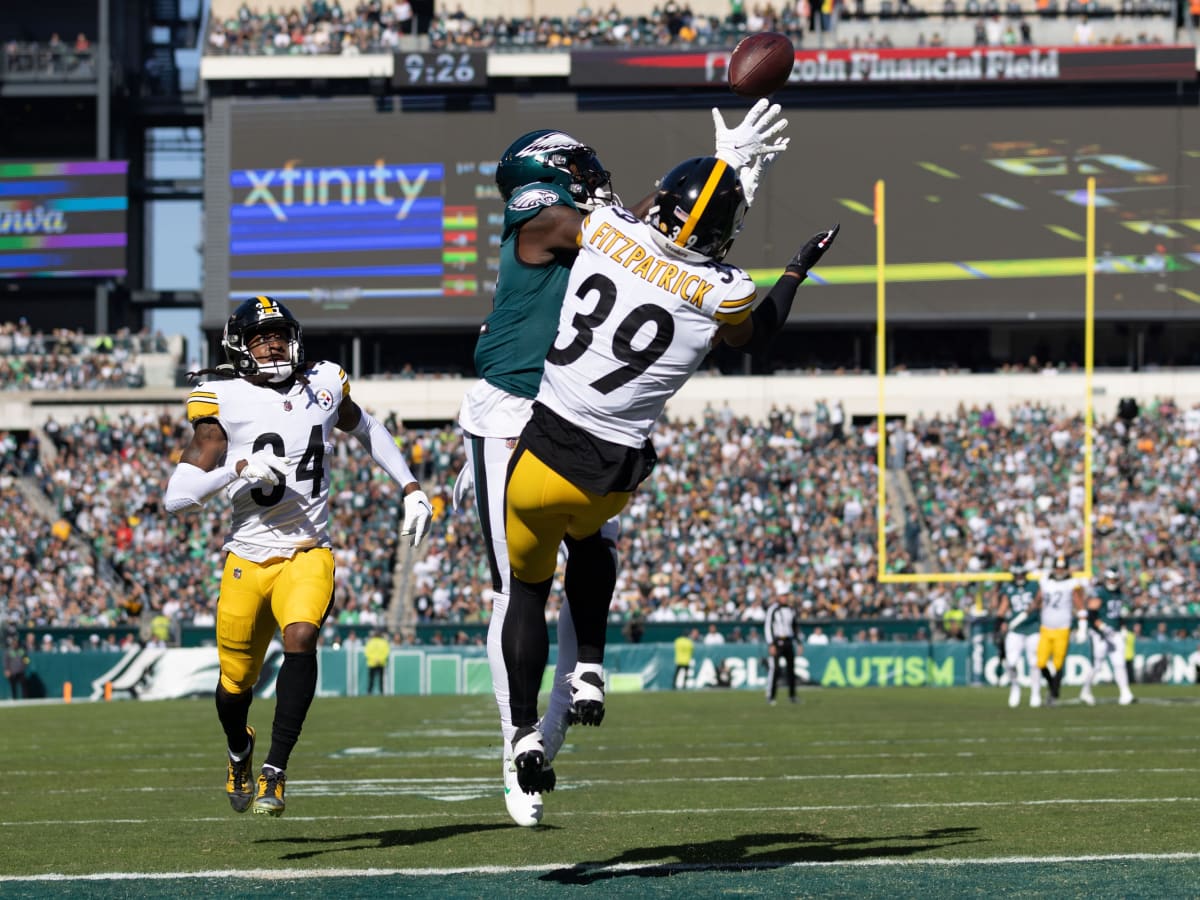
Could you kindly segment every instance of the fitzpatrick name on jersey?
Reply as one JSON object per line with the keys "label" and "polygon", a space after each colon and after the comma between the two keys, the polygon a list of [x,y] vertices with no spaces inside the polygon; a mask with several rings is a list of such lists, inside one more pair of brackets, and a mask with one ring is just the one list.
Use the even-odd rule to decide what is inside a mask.
{"label": "fitzpatrick name on jersey", "polygon": [[305,370],[308,385],[296,380],[286,392],[238,378],[199,383],[189,395],[187,403],[188,420],[217,419],[228,437],[227,461],[243,460],[260,449],[269,448],[289,461],[283,479],[275,486],[252,487],[239,479],[226,488],[233,508],[232,527],[224,548],[255,562],[292,557],[298,550],[330,546],[328,531],[328,484],[326,459],[332,451],[332,433],[338,419],[341,400],[350,393],[350,384],[344,371],[332,362],[317,362]]}
{"label": "fitzpatrick name on jersey", "polygon": [[666,403],[706,358],[719,325],[741,322],[753,309],[756,288],[747,273],[737,267],[709,261],[695,262],[672,257],[659,248],[652,228],[623,208],[606,206],[591,213],[582,224],[580,253],[570,273],[554,343],[549,352],[537,399],[564,419],[605,441],[633,448],[643,447]]}

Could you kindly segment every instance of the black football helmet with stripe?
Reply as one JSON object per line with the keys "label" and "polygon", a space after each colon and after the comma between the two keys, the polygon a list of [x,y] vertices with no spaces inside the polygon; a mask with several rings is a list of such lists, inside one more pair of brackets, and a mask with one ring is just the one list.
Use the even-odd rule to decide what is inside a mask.
{"label": "black football helmet with stripe", "polygon": [[735,168],[714,157],[696,157],[679,164],[662,178],[655,198],[647,216],[647,221],[656,231],[663,247],[686,257],[690,253],[719,262],[726,255],[740,229],[747,208],[744,194]]}
{"label": "black football helmet with stripe", "polygon": [[[284,305],[267,296],[257,296],[241,303],[227,321],[223,334],[222,343],[226,358],[238,376],[249,377],[264,375],[269,383],[284,382],[303,366],[304,356],[301,324]],[[249,342],[256,333],[281,329],[288,333],[288,360],[261,364],[250,351]]]}

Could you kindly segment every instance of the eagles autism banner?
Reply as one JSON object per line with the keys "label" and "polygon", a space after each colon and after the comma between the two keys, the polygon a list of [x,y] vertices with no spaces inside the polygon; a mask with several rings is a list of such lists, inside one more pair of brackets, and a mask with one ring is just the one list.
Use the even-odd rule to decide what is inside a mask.
{"label": "eagles autism banner", "polygon": [[[855,643],[808,647],[796,660],[800,684],[830,688],[895,687],[1008,686],[1004,668],[989,641],[979,659],[973,659],[969,642],[917,642]],[[33,653],[32,666],[48,698],[60,697],[65,681],[76,685],[76,697],[103,698],[105,683],[112,683],[114,698],[143,700],[212,696],[219,664],[213,647],[159,649],[134,647],[122,655],[92,651],[75,654]],[[397,695],[491,694],[490,672],[484,648],[427,646],[392,647],[385,680],[385,693]],[[760,644],[735,643],[698,647],[681,688],[689,690],[716,689],[718,668],[724,665],[730,674],[730,689],[760,691],[766,687],[766,647]],[[675,671],[671,644],[620,644],[607,647],[606,663],[610,693],[671,689]],[[1135,688],[1140,683],[1196,685],[1200,653],[1194,641],[1142,641],[1138,645],[1134,663]],[[366,692],[367,680],[366,659],[360,647],[320,650],[318,693],[322,696],[356,696]],[[1072,644],[1065,667],[1065,686],[1077,689],[1092,663],[1084,646]],[[271,697],[283,649],[276,645],[271,650],[255,692],[258,697]],[[556,648],[552,647],[542,689],[549,689]],[[1097,683],[1111,683],[1111,672],[1104,665]],[[1022,663],[1018,680],[1027,685],[1028,673]]]}

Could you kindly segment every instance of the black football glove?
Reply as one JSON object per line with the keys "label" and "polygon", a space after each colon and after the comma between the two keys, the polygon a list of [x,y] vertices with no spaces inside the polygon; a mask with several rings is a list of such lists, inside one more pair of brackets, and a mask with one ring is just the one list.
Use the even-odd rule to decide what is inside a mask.
{"label": "black football glove", "polygon": [[840,229],[840,224],[836,224],[830,229],[819,233],[810,238],[807,242],[785,267],[785,271],[804,279],[811,268],[815,267],[827,250],[835,240]]}

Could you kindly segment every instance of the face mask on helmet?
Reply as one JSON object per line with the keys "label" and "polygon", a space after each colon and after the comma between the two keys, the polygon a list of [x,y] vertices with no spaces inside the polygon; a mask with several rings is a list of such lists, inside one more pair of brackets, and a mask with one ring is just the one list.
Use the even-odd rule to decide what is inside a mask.
{"label": "face mask on helmet", "polygon": [[653,229],[660,246],[684,258],[720,260],[727,254],[741,228],[746,209],[745,198],[735,169],[713,157],[699,157],[685,161],[662,178],[658,192],[647,216],[647,221]]}
{"label": "face mask on helmet", "polygon": [[[280,383],[287,380],[302,366],[304,359],[301,326],[287,308],[268,297],[261,296],[243,302],[229,319],[224,330],[222,342],[226,357],[238,376],[246,378],[263,376],[267,383]],[[252,339],[256,335],[266,331],[283,332],[286,338],[286,358],[260,361],[251,350]]]}

